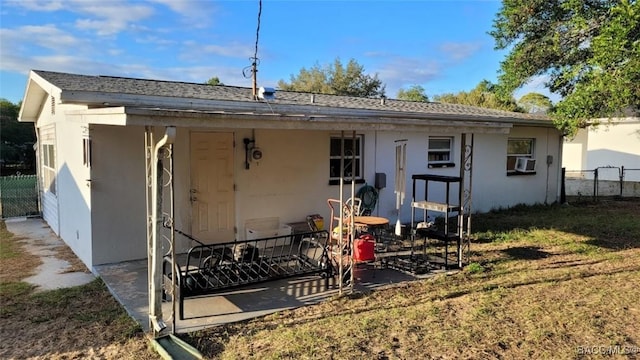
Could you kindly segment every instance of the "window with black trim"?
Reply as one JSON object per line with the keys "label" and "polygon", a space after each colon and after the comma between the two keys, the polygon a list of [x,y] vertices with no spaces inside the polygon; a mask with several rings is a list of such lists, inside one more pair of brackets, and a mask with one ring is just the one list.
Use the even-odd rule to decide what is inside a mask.
{"label": "window with black trim", "polygon": [[453,137],[429,137],[428,142],[428,155],[427,153],[428,166],[429,168],[444,167],[450,167],[456,165],[453,161]]}
{"label": "window with black trim", "polygon": [[[353,151],[354,140],[350,135],[344,137],[344,175],[345,181],[352,181],[352,165],[355,160],[355,174],[353,174],[356,181],[363,181],[363,135],[356,135],[355,140],[355,155]],[[340,136],[330,136],[330,171],[329,184],[334,185],[339,184],[340,174],[341,148],[342,140]]]}
{"label": "window with black trim", "polygon": [[[531,138],[509,138],[508,142],[506,168],[508,174],[527,173],[535,173],[534,168],[535,170],[535,139]],[[523,169],[527,171],[517,171]],[[522,159],[519,162],[518,158]],[[531,165],[531,164],[533,164],[533,170]],[[531,170],[526,170],[528,168]]]}

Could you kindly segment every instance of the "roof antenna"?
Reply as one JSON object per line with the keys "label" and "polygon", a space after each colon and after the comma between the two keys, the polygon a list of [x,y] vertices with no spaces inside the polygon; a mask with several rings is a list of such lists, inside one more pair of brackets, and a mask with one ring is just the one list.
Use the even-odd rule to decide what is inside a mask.
{"label": "roof antenna", "polygon": [[255,45],[255,49],[254,56],[250,59],[253,63],[249,66],[244,68],[242,72],[244,77],[247,78],[252,77],[252,96],[254,100],[257,98],[257,67],[259,64],[259,60],[257,56],[259,39],[260,23],[262,8],[262,0],[259,0],[259,8],[257,22],[256,38]]}

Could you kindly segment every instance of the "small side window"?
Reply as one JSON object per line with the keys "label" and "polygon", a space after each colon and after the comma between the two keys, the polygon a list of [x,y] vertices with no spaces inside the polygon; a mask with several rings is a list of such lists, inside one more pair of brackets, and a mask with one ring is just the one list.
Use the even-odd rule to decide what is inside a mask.
{"label": "small side window", "polygon": [[508,139],[507,158],[506,165],[507,175],[526,174],[535,174],[535,139],[531,138],[513,138]]}
{"label": "small side window", "polygon": [[429,168],[444,167],[450,167],[455,166],[453,159],[453,137],[429,137],[428,144],[428,155],[427,153],[428,166]]}

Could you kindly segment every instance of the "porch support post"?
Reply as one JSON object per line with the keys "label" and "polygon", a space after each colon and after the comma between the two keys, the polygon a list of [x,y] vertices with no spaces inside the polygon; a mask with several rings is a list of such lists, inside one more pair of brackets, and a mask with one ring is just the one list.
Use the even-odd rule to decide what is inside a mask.
{"label": "porch support post", "polygon": [[173,143],[175,139],[176,131],[175,127],[167,127],[165,134],[153,147],[153,151],[151,155],[151,209],[151,238],[149,277],[150,281],[149,286],[149,310],[150,330],[153,331],[154,337],[158,336],[167,327],[162,318],[162,263],[163,255],[161,239],[158,234],[162,227],[161,210],[162,204],[161,200],[162,194],[162,180],[161,165],[159,161],[159,152],[165,146]]}
{"label": "porch support post", "polygon": [[[154,205],[152,203],[152,183],[155,181],[153,177],[153,169],[154,165],[152,159],[154,139],[153,134],[153,127],[147,125],[145,128],[145,192],[146,202],[146,224],[147,246],[147,262],[148,276],[147,280],[148,304],[150,310],[152,306],[151,298],[153,279],[151,275],[152,262],[153,258],[152,254],[153,242],[153,233],[152,229],[155,225],[152,215],[152,209]],[[150,330],[153,328],[150,316],[148,324]]]}
{"label": "porch support post", "polygon": [[[344,147],[345,143],[344,138],[344,131],[341,131],[340,160],[340,169],[339,190],[340,212],[338,228],[339,228],[338,237],[338,247],[339,251],[338,256],[338,263],[339,269],[338,274],[339,278],[338,282],[339,286],[339,295],[342,295],[343,289],[343,282],[344,266],[343,262],[344,238],[343,234],[344,224],[344,192],[343,188],[344,184]],[[331,228],[330,231],[334,231]]]}
{"label": "porch support post", "polygon": [[471,228],[472,196],[472,170],[473,158],[474,134],[461,133],[460,176],[459,202],[460,206],[458,220],[458,247],[457,251],[458,255],[458,266],[462,268],[464,260],[469,261]]}
{"label": "porch support post", "polygon": [[352,151],[351,164],[351,206],[349,227],[350,255],[349,263],[350,271],[350,289],[353,293],[354,281],[354,272],[355,266],[354,257],[355,227],[355,216],[354,212],[355,206],[355,171],[356,167],[355,163],[356,155],[356,132],[352,130],[352,146],[351,153]]}

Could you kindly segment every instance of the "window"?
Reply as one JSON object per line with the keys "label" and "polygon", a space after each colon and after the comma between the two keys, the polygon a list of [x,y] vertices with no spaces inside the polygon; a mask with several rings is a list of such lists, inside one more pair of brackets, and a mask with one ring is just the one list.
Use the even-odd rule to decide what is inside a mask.
{"label": "window", "polygon": [[452,161],[453,157],[453,137],[429,137],[428,144],[428,168],[441,167],[448,167],[453,166],[456,164]]}
{"label": "window", "polygon": [[43,168],[43,183],[44,189],[56,195],[55,177],[56,173],[55,166],[55,149],[53,144],[42,144]]}
{"label": "window", "polygon": [[535,139],[529,138],[514,138],[512,139],[508,139],[507,157],[506,168],[508,173],[515,173],[517,158],[529,158],[533,159],[534,157]]}
{"label": "window", "polygon": [[[362,156],[363,152],[363,135],[356,135],[355,142],[355,156],[353,156],[353,143],[354,139],[350,136],[345,135],[344,142],[344,173],[345,181],[351,181],[352,177],[352,161],[355,161],[355,174],[353,174],[356,181],[363,182],[363,160]],[[330,185],[335,185],[339,184],[340,172],[341,146],[342,140],[339,136],[331,136],[330,141],[330,174],[329,181]]]}

